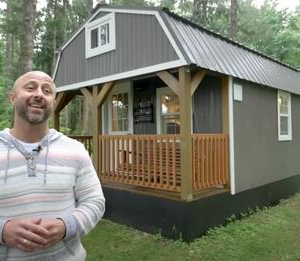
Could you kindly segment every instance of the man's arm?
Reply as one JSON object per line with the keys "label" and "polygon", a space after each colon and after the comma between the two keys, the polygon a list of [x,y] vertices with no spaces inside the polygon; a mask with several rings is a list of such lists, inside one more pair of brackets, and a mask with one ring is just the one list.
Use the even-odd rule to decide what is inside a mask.
{"label": "man's arm", "polygon": [[102,217],[105,211],[105,200],[100,182],[87,151],[83,148],[82,160],[80,162],[80,168],[78,171],[78,175],[76,179],[76,183],[74,189],[75,198],[76,202],[76,207],[73,212],[57,217],[63,220],[66,228],[64,240],[65,238],[67,240],[75,236],[77,232],[82,236],[86,234],[95,227]]}
{"label": "man's arm", "polygon": [[0,219],[0,244],[4,244],[3,239],[3,230],[4,224],[9,220],[5,219]]}

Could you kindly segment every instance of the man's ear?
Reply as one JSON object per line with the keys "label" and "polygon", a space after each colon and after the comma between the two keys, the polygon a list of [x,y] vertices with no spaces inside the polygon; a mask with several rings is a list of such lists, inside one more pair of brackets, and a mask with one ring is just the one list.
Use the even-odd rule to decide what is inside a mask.
{"label": "man's ear", "polygon": [[7,97],[12,104],[14,105],[15,97],[15,93],[13,91],[9,91],[7,95]]}

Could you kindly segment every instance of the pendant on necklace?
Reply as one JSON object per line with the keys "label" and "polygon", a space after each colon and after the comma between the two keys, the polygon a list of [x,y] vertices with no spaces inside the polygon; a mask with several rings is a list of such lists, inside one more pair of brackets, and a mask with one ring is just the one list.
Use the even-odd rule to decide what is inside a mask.
{"label": "pendant on necklace", "polygon": [[34,156],[32,155],[31,155],[27,158],[27,162],[28,176],[31,177],[35,177],[36,175],[36,160]]}

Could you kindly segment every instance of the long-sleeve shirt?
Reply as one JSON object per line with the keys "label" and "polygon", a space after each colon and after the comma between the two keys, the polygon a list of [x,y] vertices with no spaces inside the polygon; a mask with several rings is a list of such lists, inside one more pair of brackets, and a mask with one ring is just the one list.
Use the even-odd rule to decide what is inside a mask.
{"label": "long-sleeve shirt", "polygon": [[[81,236],[86,234],[96,225],[103,215],[105,210],[105,200],[100,182],[87,152],[82,144],[75,140],[69,138],[54,130],[50,130],[46,137],[42,140],[37,150],[31,153],[27,152],[19,141],[9,135],[7,129],[0,133],[0,260],[10,261],[56,260],[84,260],[86,255],[80,240]],[[15,248],[10,248],[3,243],[2,236],[3,226],[9,219],[24,218],[40,218],[44,219],[61,218],[66,226],[66,234],[63,240],[50,248],[28,253]]]}

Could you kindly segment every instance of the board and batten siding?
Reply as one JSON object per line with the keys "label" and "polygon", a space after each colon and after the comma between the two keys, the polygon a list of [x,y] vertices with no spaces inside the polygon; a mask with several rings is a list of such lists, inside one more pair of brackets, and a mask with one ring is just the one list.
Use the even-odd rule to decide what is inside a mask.
{"label": "board and batten siding", "polygon": [[154,15],[131,14],[125,13],[115,13],[116,23],[116,49],[106,53],[86,59],[85,56],[85,34],[84,29],[79,33],[75,39],[62,51],[60,61],[55,79],[55,81],[58,87],[112,75],[162,63],[169,62],[179,59],[179,58],[162,28]]}
{"label": "board and batten siding", "polygon": [[221,78],[216,76],[206,75],[198,87],[193,95],[192,99],[193,109],[193,133],[222,133],[222,111],[221,82]]}
{"label": "board and batten siding", "polygon": [[293,139],[290,141],[278,141],[277,106],[277,90],[267,87],[242,82],[243,90],[243,101],[234,101],[233,107],[234,121],[234,139],[235,161],[235,176],[236,192],[240,192],[267,184],[300,174],[300,162],[299,158],[300,138],[300,122],[299,118],[300,112],[300,96],[294,94],[291,95],[292,115],[292,127]]}

